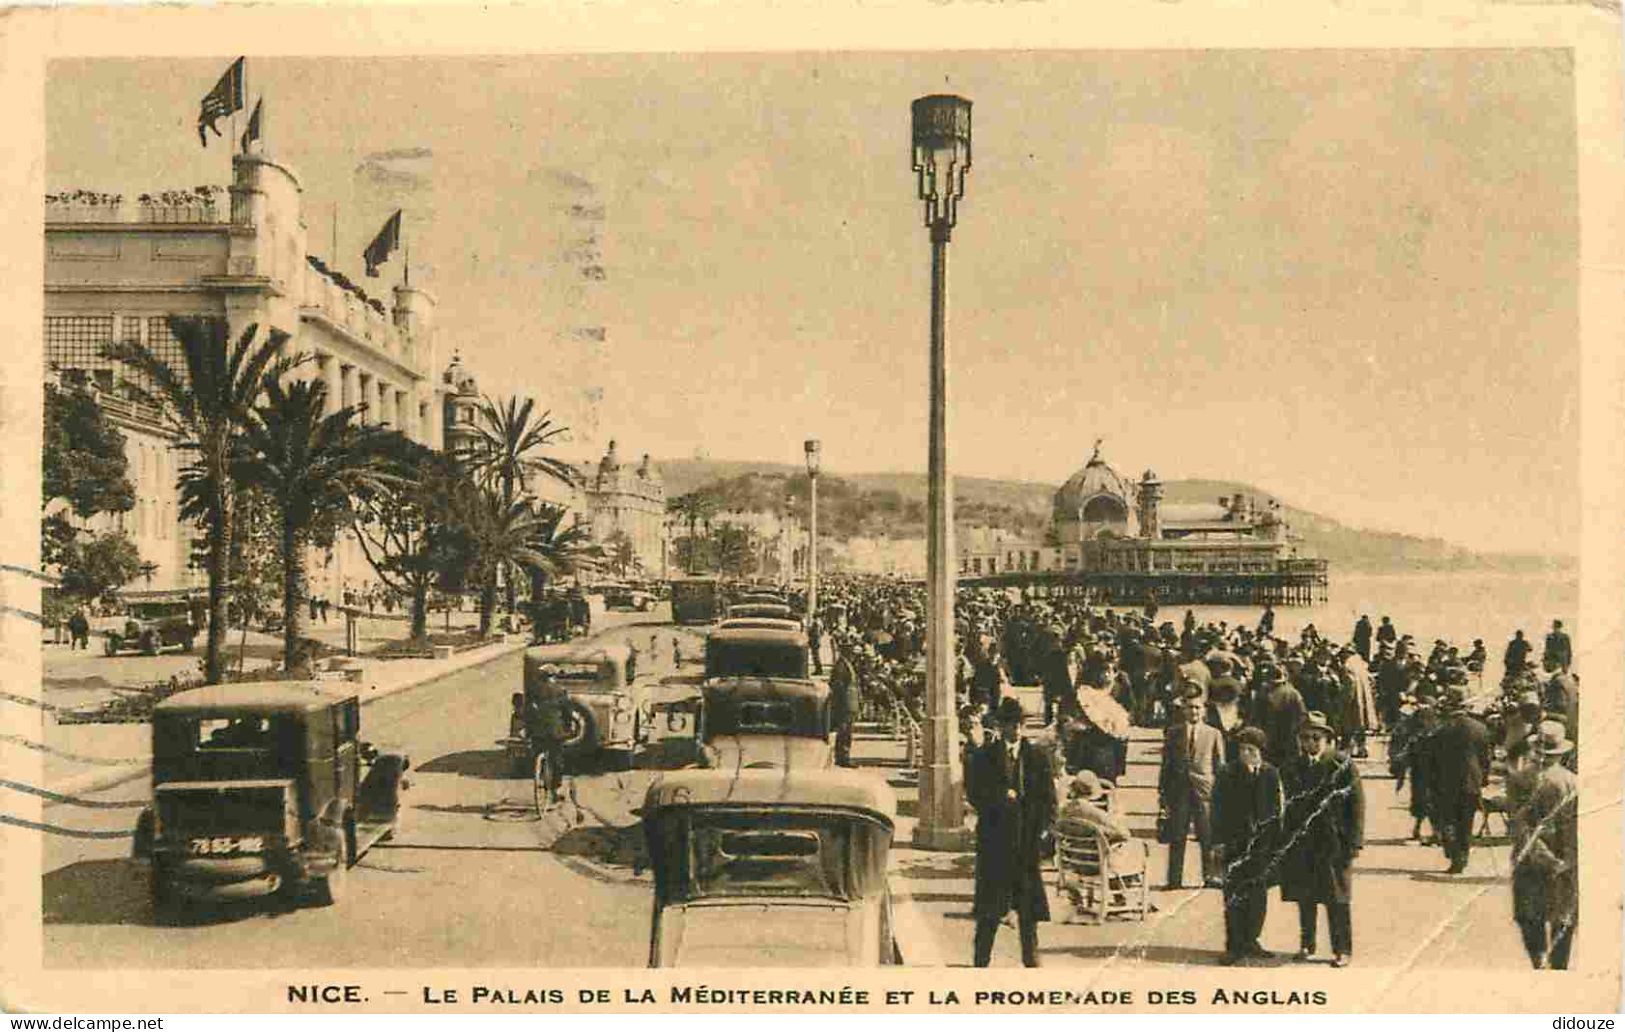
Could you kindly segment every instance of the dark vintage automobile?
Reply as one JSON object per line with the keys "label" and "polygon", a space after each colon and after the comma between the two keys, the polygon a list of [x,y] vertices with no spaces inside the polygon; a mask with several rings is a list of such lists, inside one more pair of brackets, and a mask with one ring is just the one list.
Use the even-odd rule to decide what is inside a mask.
{"label": "dark vintage automobile", "polygon": [[636,584],[620,582],[613,582],[601,586],[605,608],[646,612],[651,608],[655,601],[652,593]]}
{"label": "dark vintage automobile", "polygon": [[180,692],[156,705],[152,723],[152,804],[138,818],[134,843],[135,858],[150,863],[150,885],[155,917],[163,923],[175,919],[188,904],[279,895],[293,902],[310,897],[326,905],[342,896],[348,869],[365,850],[398,830],[408,759],[400,753],[381,753],[360,739],[359,699],[313,682],[265,682],[211,686]]}
{"label": "dark vintage automobile", "polygon": [[715,577],[691,577],[670,581],[670,595],[673,621],[680,625],[706,624],[717,621],[721,604],[721,585]]}
{"label": "dark vintage automobile", "polygon": [[932,962],[898,929],[915,923],[898,921],[888,886],[887,863],[896,812],[895,799],[883,779],[839,768],[813,771],[754,768],[738,771],[683,770],[663,773],[649,786],[641,812],[654,881],[649,961],[650,967],[861,967]]}
{"label": "dark vintage automobile", "polygon": [[[524,694],[535,695],[542,677],[551,676],[570,696],[570,713],[563,745],[565,766],[576,766],[599,753],[611,753],[621,767],[631,768],[637,747],[647,738],[650,717],[649,682],[637,680],[632,650],[624,644],[536,645],[526,650],[523,662]],[[530,746],[511,738],[504,740],[508,758],[515,771],[529,771]]]}
{"label": "dark vintage automobile", "polygon": [[778,603],[758,603],[738,603],[727,607],[726,619],[759,618],[766,618],[790,621],[796,619],[790,606]]}
{"label": "dark vintage automobile", "polygon": [[832,726],[830,694],[827,683],[809,678],[806,635],[798,629],[724,626],[707,637],[705,674],[702,683],[701,736],[703,762],[710,767],[739,768],[757,765],[804,768],[826,768],[834,761],[829,743]]}
{"label": "dark vintage automobile", "polygon": [[195,603],[185,598],[170,598],[129,602],[129,613],[121,626],[107,631],[104,640],[104,650],[109,657],[134,648],[147,655],[154,655],[164,648],[178,647],[185,651],[191,650],[200,627]]}

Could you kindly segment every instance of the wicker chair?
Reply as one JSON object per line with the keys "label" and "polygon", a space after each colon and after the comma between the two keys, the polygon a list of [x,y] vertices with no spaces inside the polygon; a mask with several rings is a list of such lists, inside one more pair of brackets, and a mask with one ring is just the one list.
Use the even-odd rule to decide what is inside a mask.
{"label": "wicker chair", "polygon": [[1055,831],[1057,888],[1071,899],[1075,917],[1091,917],[1102,924],[1113,915],[1143,920],[1150,909],[1148,878],[1149,848],[1143,840],[1131,839],[1114,849],[1103,832],[1097,829],[1082,835],[1068,834],[1058,827]]}

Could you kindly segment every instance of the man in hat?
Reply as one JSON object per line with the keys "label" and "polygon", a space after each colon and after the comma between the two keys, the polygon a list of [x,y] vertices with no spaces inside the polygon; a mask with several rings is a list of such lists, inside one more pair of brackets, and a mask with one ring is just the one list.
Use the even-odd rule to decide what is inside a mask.
{"label": "man in hat", "polygon": [[1367,614],[1361,614],[1355,626],[1352,637],[1354,650],[1361,655],[1362,659],[1369,663],[1371,656],[1371,650],[1373,639],[1373,628]]}
{"label": "man in hat", "polygon": [[1572,643],[1570,637],[1564,630],[1562,620],[1553,620],[1551,632],[1546,636],[1543,652],[1543,661],[1550,660],[1555,668],[1565,671],[1572,665]]}
{"label": "man in hat", "polygon": [[1309,711],[1300,692],[1290,684],[1280,670],[1272,665],[1268,669],[1269,682],[1262,686],[1263,690],[1255,698],[1255,708],[1251,723],[1264,731],[1267,740],[1266,759],[1279,770],[1295,755],[1298,730]]}
{"label": "man in hat", "polygon": [[831,719],[835,729],[835,764],[844,767],[851,766],[851,752],[853,736],[853,724],[861,704],[859,680],[853,656],[853,638],[837,633],[834,637],[835,655],[829,680],[831,704]]}
{"label": "man in hat", "polygon": [[1000,701],[996,716],[1000,736],[974,752],[966,779],[970,801],[978,813],[973,912],[975,919],[974,961],[977,967],[988,967],[996,931],[1007,913],[1016,910],[1024,967],[1038,967],[1037,923],[1051,918],[1040,870],[1040,839],[1055,817],[1056,799],[1052,762],[1046,751],[1021,738],[1022,708],[1017,698],[1007,697]]}
{"label": "man in hat", "polygon": [[1283,802],[1280,778],[1276,769],[1262,760],[1267,736],[1257,727],[1245,727],[1236,734],[1237,759],[1221,771],[1215,784],[1213,800],[1213,827],[1216,852],[1224,865],[1224,910],[1226,945],[1223,963],[1230,966],[1247,958],[1271,956],[1258,942],[1266,915],[1268,874]]}
{"label": "man in hat", "polygon": [[1465,693],[1459,685],[1446,686],[1442,696],[1443,717],[1438,727],[1421,743],[1422,762],[1430,768],[1434,825],[1449,861],[1448,874],[1459,874],[1465,871],[1470,857],[1474,824],[1481,807],[1481,797],[1490,767],[1491,738],[1485,725],[1464,709]]}
{"label": "man in hat", "polygon": [[1422,844],[1431,844],[1431,838],[1424,838],[1422,828],[1423,820],[1433,821],[1432,781],[1430,768],[1425,762],[1425,744],[1437,728],[1440,720],[1431,685],[1419,685],[1417,694],[1402,697],[1399,721],[1395,724],[1389,746],[1389,770],[1395,781],[1395,792],[1403,789],[1408,778],[1410,785],[1409,811],[1413,819],[1413,827],[1408,838]]}
{"label": "man in hat", "polygon": [[1504,680],[1511,680],[1524,669],[1525,661],[1532,647],[1525,637],[1521,629],[1516,631],[1514,637],[1509,641],[1503,656],[1504,668]]}
{"label": "man in hat", "polygon": [[526,683],[524,695],[524,723],[529,743],[532,762],[544,751],[553,757],[551,785],[546,786],[556,801],[562,772],[562,745],[569,729],[572,704],[567,691],[557,679],[558,669],[550,664],[540,667],[538,680]]}
{"label": "man in hat", "polygon": [[1567,969],[1577,923],[1578,883],[1577,778],[1561,762],[1572,746],[1560,721],[1543,721],[1534,742],[1541,767],[1527,798],[1512,799],[1509,785],[1514,868],[1512,880],[1515,914],[1533,968]]}
{"label": "man in hat", "polygon": [[1283,900],[1299,905],[1300,949],[1295,959],[1308,960],[1316,951],[1318,907],[1324,905],[1328,914],[1334,968],[1346,966],[1353,947],[1351,908],[1352,866],[1363,845],[1364,801],[1358,772],[1350,759],[1333,748],[1334,731],[1321,713],[1310,711],[1297,737],[1300,752],[1280,773],[1286,801],[1281,834],[1280,874]]}
{"label": "man in hat", "polygon": [[1224,744],[1221,732],[1203,721],[1203,707],[1200,692],[1187,690],[1176,706],[1176,718],[1165,733],[1158,786],[1160,808],[1165,815],[1162,840],[1168,847],[1167,887],[1174,890],[1182,887],[1186,839],[1193,827],[1200,851],[1200,863],[1204,886],[1219,887],[1218,870],[1212,856],[1211,811],[1213,787],[1217,773],[1224,763]]}

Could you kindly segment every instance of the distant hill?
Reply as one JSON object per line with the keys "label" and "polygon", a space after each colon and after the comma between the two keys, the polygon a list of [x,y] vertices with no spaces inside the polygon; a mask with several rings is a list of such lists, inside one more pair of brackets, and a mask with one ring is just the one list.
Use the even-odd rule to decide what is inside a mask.
{"label": "distant hill", "polygon": [[[1437,538],[1349,527],[1332,517],[1281,503],[1290,527],[1304,551],[1327,559],[1335,570],[1370,572],[1429,571],[1487,571],[1513,573],[1571,572],[1577,564],[1572,557],[1531,554],[1483,553]],[[820,512],[832,537],[923,537],[926,478],[919,474],[863,473],[820,476]],[[798,495],[805,491],[805,469],[782,463],[680,459],[657,461],[670,497],[711,485],[718,486],[733,508],[780,512],[791,484]],[[1058,485],[961,476],[955,478],[956,523],[998,526],[1037,538],[1049,523],[1053,493]],[[1222,480],[1194,479],[1165,481],[1164,501],[1173,504],[1210,503],[1225,495],[1248,494],[1263,504],[1281,499],[1247,484]]]}

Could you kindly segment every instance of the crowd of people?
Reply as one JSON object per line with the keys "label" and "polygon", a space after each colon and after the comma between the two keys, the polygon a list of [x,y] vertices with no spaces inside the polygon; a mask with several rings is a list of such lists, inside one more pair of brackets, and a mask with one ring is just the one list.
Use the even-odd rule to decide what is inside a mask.
{"label": "crowd of people", "polygon": [[[1371,760],[1374,738],[1385,739],[1388,770],[1409,793],[1412,841],[1440,846],[1452,876],[1466,871],[1477,819],[1490,810],[1503,812],[1513,839],[1515,911],[1534,966],[1566,967],[1575,925],[1576,803],[1573,773],[1578,739],[1578,684],[1571,639],[1556,620],[1539,653],[1521,630],[1507,643],[1497,672],[1482,639],[1464,647],[1439,639],[1424,647],[1385,616],[1361,616],[1343,642],[1308,624],[1295,636],[1277,635],[1274,609],[1264,606],[1257,623],[1163,619],[1155,601],[1138,610],[1104,607],[1082,596],[1046,596],[1010,589],[960,590],[955,603],[955,687],[966,756],[967,795],[995,840],[1003,806],[1028,805],[1009,779],[1041,763],[1056,774],[1110,784],[1123,776],[1131,725],[1165,728],[1159,782],[1159,838],[1168,845],[1167,887],[1181,887],[1186,841],[1196,839],[1204,885],[1225,890],[1228,962],[1259,956],[1265,887],[1276,883],[1300,911],[1300,957],[1315,952],[1317,906],[1327,908],[1334,965],[1352,955],[1351,868],[1363,842],[1364,803],[1356,760]],[[831,577],[823,583],[813,625],[831,640],[839,676],[850,695],[839,720],[924,718],[926,602],[923,586],[888,579]],[[976,960],[984,963],[996,926],[983,927],[993,910],[1018,912],[1026,961],[1038,908],[1006,885],[985,908],[979,848]],[[1028,745],[1014,742],[1024,715],[1010,690],[1015,684],[1041,688],[1044,731]],[[996,865],[1021,883],[1033,845],[1013,840],[1005,845],[1024,860]],[[1042,805],[1058,812],[1064,791],[1047,793]]]}

